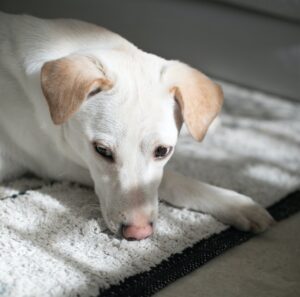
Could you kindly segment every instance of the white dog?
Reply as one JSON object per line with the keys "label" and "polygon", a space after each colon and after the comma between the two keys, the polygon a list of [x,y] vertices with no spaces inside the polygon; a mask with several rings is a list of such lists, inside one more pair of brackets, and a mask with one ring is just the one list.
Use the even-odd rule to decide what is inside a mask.
{"label": "white dog", "polygon": [[69,180],[93,186],[100,201],[101,210],[106,223],[112,232],[121,234],[124,238],[138,240],[146,238],[153,233],[158,210],[158,198],[174,205],[210,213],[222,222],[230,224],[240,229],[258,232],[265,230],[273,221],[269,213],[249,198],[232,191],[212,186],[163,169],[173,153],[183,120],[191,134],[198,141],[202,140],[209,126],[220,110],[223,98],[221,89],[202,73],[178,61],[170,61],[142,51],[118,35],[100,27],[75,20],[43,20],[29,16],[16,16],[0,13],[0,180],[16,177],[28,171],[42,177],[60,180]]}

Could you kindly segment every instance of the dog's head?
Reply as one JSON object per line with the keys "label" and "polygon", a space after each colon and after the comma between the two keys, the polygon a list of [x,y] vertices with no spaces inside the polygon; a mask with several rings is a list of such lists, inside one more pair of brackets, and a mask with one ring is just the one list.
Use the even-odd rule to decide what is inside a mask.
{"label": "dog's head", "polygon": [[158,211],[158,188],[162,178],[164,166],[172,155],[182,123],[184,120],[192,136],[199,141],[203,138],[209,126],[221,108],[223,98],[221,89],[202,73],[182,63],[175,61],[167,61],[156,56],[139,51],[130,52],[119,50],[104,50],[89,54],[76,54],[45,63],[42,68],[41,75],[42,89],[48,104],[52,121],[57,125],[62,125],[67,145],[88,169],[94,182],[96,192],[99,198],[103,216],[110,230],[116,233],[121,230],[126,238],[141,239],[151,235]]}

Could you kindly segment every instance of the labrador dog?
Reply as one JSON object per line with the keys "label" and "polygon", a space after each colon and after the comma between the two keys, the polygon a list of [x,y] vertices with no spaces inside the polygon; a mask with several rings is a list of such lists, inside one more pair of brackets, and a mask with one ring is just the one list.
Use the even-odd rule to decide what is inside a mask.
{"label": "labrador dog", "polygon": [[154,231],[159,199],[175,206],[208,213],[225,223],[235,226],[239,229],[260,232],[268,228],[273,220],[266,210],[257,204],[250,198],[232,191],[206,184],[171,171],[163,170],[173,153],[180,129],[184,121],[194,140],[201,141],[210,125],[221,109],[223,96],[221,88],[201,72],[179,61],[170,61],[141,50],[120,36],[103,28],[79,21],[63,19],[45,20],[25,15],[16,16],[0,12],[0,180],[15,178],[28,171],[44,178],[73,181],[93,187],[99,199],[102,214],[109,229],[129,240],[140,240],[149,237]]}

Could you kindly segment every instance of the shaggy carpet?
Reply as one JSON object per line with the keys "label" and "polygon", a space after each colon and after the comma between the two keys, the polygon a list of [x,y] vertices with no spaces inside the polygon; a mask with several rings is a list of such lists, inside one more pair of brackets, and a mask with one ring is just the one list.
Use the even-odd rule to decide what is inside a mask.
{"label": "shaggy carpet", "polygon": [[[0,297],[41,296],[118,296],[149,296],[164,286],[191,271],[227,249],[250,238],[251,234],[237,231],[219,222],[209,215],[187,210],[181,210],[161,203],[156,233],[153,237],[139,242],[130,242],[118,239],[108,232],[99,210],[98,200],[91,189],[72,183],[49,181],[26,177],[5,183],[0,186]],[[287,101],[257,92],[222,83],[225,93],[225,105],[218,124],[208,134],[202,143],[195,143],[183,128],[175,154],[169,166],[185,174],[218,186],[229,188],[250,196],[265,207],[269,207],[300,187],[300,104]],[[277,219],[281,219],[300,209],[299,192],[297,192],[270,209]]]}

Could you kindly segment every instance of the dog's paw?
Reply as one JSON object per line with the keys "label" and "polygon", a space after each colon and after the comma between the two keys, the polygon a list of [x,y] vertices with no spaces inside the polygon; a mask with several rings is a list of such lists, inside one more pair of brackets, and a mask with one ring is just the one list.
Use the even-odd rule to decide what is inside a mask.
{"label": "dog's paw", "polygon": [[223,217],[224,220],[220,219],[240,230],[245,231],[250,231],[256,233],[260,233],[266,230],[275,223],[275,221],[268,211],[248,197],[241,196],[236,199],[235,203],[231,205],[228,213],[226,217]]}

